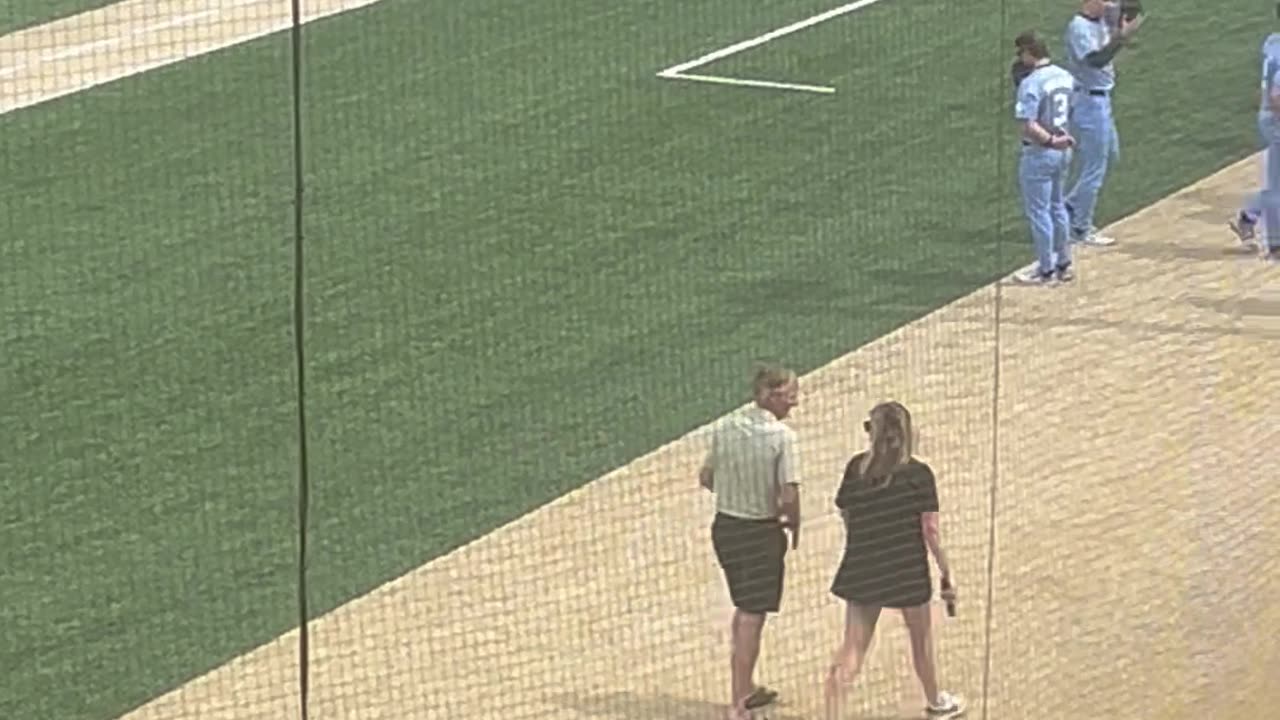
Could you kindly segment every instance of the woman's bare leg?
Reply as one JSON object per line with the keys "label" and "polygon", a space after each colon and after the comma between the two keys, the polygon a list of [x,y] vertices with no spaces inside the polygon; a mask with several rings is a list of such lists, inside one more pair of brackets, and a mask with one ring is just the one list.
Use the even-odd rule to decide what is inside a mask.
{"label": "woman's bare leg", "polygon": [[939,691],[932,633],[932,611],[929,603],[912,608],[903,608],[902,613],[910,635],[911,649],[914,668],[923,688],[927,701],[931,705],[939,701]]}
{"label": "woman's bare leg", "polygon": [[880,607],[858,605],[853,603],[847,603],[844,639],[834,658],[825,680],[824,692],[826,703],[826,720],[837,720],[846,686],[852,683],[860,671],[869,649],[880,612]]}

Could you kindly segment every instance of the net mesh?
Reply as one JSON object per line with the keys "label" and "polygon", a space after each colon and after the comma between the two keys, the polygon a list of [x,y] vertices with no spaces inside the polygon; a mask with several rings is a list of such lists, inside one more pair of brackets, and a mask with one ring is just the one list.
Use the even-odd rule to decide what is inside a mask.
{"label": "net mesh", "polygon": [[[1016,33],[1037,27],[1058,59],[1073,9],[1030,0],[779,0],[756,8],[726,0],[389,2],[362,0],[12,0],[0,20],[2,382],[0,475],[1,717],[73,719],[720,718],[729,700],[733,603],[711,537],[717,496],[697,484],[717,421],[748,406],[752,363],[777,360],[799,372],[800,402],[786,421],[797,437],[804,540],[788,551],[780,612],[767,619],[755,680],[781,694],[762,714],[782,720],[823,716],[825,673],[846,636],[846,606],[829,592],[848,532],[834,503],[847,461],[867,445],[862,424],[873,404],[897,399],[913,412],[919,457],[932,467],[959,603],[948,617],[934,588],[928,609],[940,688],[963,696],[970,717],[1019,720],[1052,707],[1092,718],[1262,718],[1276,703],[1280,523],[1276,485],[1280,325],[1274,268],[1236,245],[1223,226],[1262,177],[1250,87],[1258,47],[1270,18],[1254,4],[1224,7],[1170,0],[1121,56],[1115,108],[1125,148],[1107,175],[1095,221],[1118,245],[1078,249],[1072,285],[1012,287],[1006,277],[1032,260],[1022,207],[1010,67]],[[904,614],[886,609],[838,717],[915,718],[925,706]]]}

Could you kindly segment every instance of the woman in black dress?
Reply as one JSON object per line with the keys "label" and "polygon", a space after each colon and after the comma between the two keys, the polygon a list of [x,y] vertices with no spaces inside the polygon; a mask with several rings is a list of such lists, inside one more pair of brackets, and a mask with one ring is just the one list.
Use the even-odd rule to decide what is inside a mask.
{"label": "woman in black dress", "polygon": [[952,604],[956,596],[947,558],[940,545],[937,492],[932,468],[912,456],[913,435],[910,411],[897,402],[885,402],[873,408],[864,426],[869,436],[870,448],[849,460],[835,503],[843,516],[847,534],[845,551],[830,591],[846,602],[846,633],[826,678],[827,720],[836,720],[845,687],[856,678],[865,658],[882,608],[900,609],[910,633],[914,667],[926,694],[928,718],[955,718],[965,713],[963,700],[938,688],[932,638],[930,551],[938,564],[943,586],[942,598]]}

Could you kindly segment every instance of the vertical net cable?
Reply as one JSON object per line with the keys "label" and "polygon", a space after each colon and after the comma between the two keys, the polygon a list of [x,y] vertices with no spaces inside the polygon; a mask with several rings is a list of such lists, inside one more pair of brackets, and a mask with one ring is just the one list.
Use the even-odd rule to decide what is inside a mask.
{"label": "vertical net cable", "polygon": [[290,48],[291,52],[291,98],[293,145],[292,150],[294,195],[293,200],[293,320],[297,391],[298,455],[297,521],[298,539],[298,580],[297,591],[299,642],[298,646],[299,662],[299,711],[301,720],[307,720],[309,713],[310,685],[310,652],[307,557],[308,524],[310,508],[310,485],[307,437],[305,328],[304,217],[304,151],[302,90],[302,67],[303,29],[301,0],[291,0]]}
{"label": "vertical net cable", "polygon": [[[987,547],[986,554],[986,576],[981,683],[981,710],[983,720],[988,720],[990,711],[990,684],[992,668],[992,634],[995,615],[994,610],[996,599],[995,583],[1000,472],[1000,447],[1001,329],[1003,290],[1004,282],[996,282],[994,292],[992,324],[993,339],[992,348],[991,449],[991,466]],[[997,151],[993,155],[997,188],[1009,187],[1008,162],[1005,152]],[[1002,112],[993,119],[993,144],[997,149],[1007,144],[1006,135],[1011,124]],[[999,0],[1000,17],[997,47],[1006,46],[1009,29],[1007,0]],[[1007,82],[997,73],[995,107],[1003,109],[1007,104],[998,100],[1009,93]],[[1006,269],[1005,242],[996,242],[997,269]],[[996,237],[1004,237],[1005,214],[996,212]],[[998,204],[1002,193],[998,192],[994,202]]]}

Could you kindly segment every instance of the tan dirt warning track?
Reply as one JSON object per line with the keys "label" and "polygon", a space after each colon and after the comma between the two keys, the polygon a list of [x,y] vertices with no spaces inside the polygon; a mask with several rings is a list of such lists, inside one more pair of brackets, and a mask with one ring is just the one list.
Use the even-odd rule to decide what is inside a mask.
{"label": "tan dirt warning track", "polygon": [[[1275,627],[1280,626],[1280,491],[1272,479],[1280,454],[1280,268],[1234,252],[1221,220],[1260,175],[1256,158],[1228,169],[1112,227],[1122,246],[1081,253],[1077,286],[1053,290],[1004,288],[1000,327],[1000,401],[993,415],[995,288],[984,288],[807,376],[796,424],[804,443],[806,533],[791,561],[783,614],[769,626],[761,678],[786,693],[781,718],[817,718],[817,680],[838,637],[841,610],[825,590],[843,539],[830,503],[841,466],[857,445],[859,423],[871,402],[893,396],[912,407],[922,428],[923,453],[938,470],[947,534],[963,592],[959,618],[940,620],[940,653],[947,685],[976,699],[981,691],[985,613],[992,613],[990,719],[1023,720],[1052,712],[1087,718],[1256,720],[1277,707]],[[727,692],[726,598],[706,538],[712,500],[693,483],[704,440],[695,432],[471,544],[313,621],[312,717],[327,720],[379,718],[589,718],[698,720],[715,717]],[[172,61],[278,25],[286,4],[276,2],[134,35],[135,25],[202,12],[199,2],[129,3],[0,39],[0,76],[6,110],[76,88],[61,69],[99,79],[128,75],[168,52]],[[128,719],[276,720],[296,714],[297,635],[290,633],[128,714]],[[900,621],[887,617],[869,665],[851,699],[848,718],[908,718],[920,699],[906,659]],[[984,584],[993,465],[999,468],[994,604],[988,609]],[[133,37],[51,61],[48,54],[110,38]]]}

